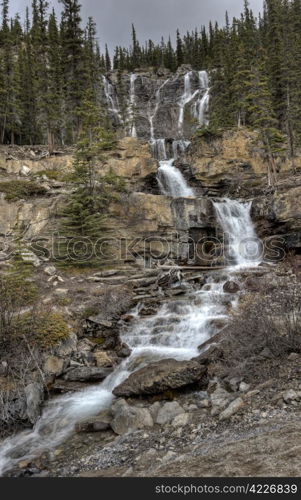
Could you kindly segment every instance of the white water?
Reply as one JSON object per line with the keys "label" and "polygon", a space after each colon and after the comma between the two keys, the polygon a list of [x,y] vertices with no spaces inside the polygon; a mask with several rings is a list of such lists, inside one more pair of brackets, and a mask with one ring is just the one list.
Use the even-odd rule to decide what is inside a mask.
{"label": "white water", "polygon": [[[132,348],[132,354],[102,383],[86,390],[52,399],[45,407],[42,415],[33,430],[25,431],[5,440],[2,444],[0,454],[0,474],[15,467],[20,460],[30,461],[45,451],[51,451],[73,433],[75,424],[83,419],[97,414],[111,405],[113,399],[112,390],[124,380],[134,371],[156,360],[170,358],[181,360],[190,359],[198,355],[200,346],[213,335],[221,330],[226,323],[229,306],[233,308],[237,302],[237,296],[223,292],[224,283],[231,277],[232,267],[207,280],[207,282],[199,292],[193,291],[181,300],[176,300],[164,303],[154,317],[140,318],[136,313],[134,323],[122,335],[122,340]],[[251,267],[254,262],[239,254],[237,248],[245,235],[256,235],[250,216],[251,205],[231,200],[224,200],[214,203],[219,222],[224,232],[228,232],[231,250],[233,252],[236,264]]]}
{"label": "white water", "polygon": [[194,195],[193,189],[189,187],[183,175],[180,170],[173,166],[174,159],[170,159],[172,160],[160,161],[159,164],[158,174],[157,178],[161,193],[165,195],[175,197],[173,198],[182,197],[193,197]]}
{"label": "white water", "polygon": [[137,132],[135,124],[135,120],[134,111],[136,102],[135,89],[135,82],[137,78],[137,75],[133,73],[133,74],[130,75],[130,102],[129,111],[130,131],[131,137],[137,138]]}
{"label": "white water", "polygon": [[182,139],[180,140],[174,140],[172,144],[173,156],[174,160],[178,159],[179,155],[183,154],[187,149],[191,143],[190,141],[186,141]]}
{"label": "white water", "polygon": [[117,123],[121,122],[121,116],[119,112],[118,105],[118,99],[114,91],[114,89],[112,85],[104,75],[103,76],[104,91],[108,107],[109,112],[111,112],[114,116],[117,122]]}
{"label": "white water", "polygon": [[251,202],[242,203],[236,200],[225,199],[214,204],[219,224],[223,229],[227,252],[228,263],[240,267],[258,266],[262,260],[261,249],[261,245],[258,239],[252,222],[250,213],[251,209]]}
{"label": "white water", "polygon": [[[150,129],[150,137],[151,141],[155,141],[155,135],[154,120],[157,114],[160,105],[161,99],[161,91],[164,87],[169,81],[169,79],[166,79],[156,92],[155,97],[155,106],[153,111],[149,110],[148,117],[149,115]],[[149,106],[152,105],[150,101]]]}
{"label": "white water", "polygon": [[202,126],[208,126],[209,122],[207,118],[207,114],[209,109],[209,82],[208,75],[206,71],[199,71],[198,74],[199,83],[199,87],[196,91],[192,92],[191,78],[193,74],[192,71],[185,74],[184,79],[184,92],[180,100],[179,105],[180,109],[179,113],[178,126],[178,130],[181,137],[184,133],[183,128],[185,107],[190,103],[195,100],[192,109],[193,116],[197,119],[199,124]]}

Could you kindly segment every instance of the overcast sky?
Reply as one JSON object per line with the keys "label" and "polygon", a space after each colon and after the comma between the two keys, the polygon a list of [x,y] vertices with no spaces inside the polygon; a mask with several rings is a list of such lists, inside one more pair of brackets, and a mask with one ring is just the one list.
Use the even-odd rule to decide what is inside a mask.
{"label": "overcast sky", "polygon": [[[89,15],[93,16],[97,24],[99,41],[102,47],[106,41],[111,49],[117,45],[129,46],[130,42],[131,22],[135,24],[138,37],[142,41],[149,39],[159,41],[162,34],[166,39],[170,34],[174,39],[174,34],[178,26],[182,33],[207,24],[211,20],[223,23],[225,11],[228,10],[230,17],[239,15],[243,6],[243,0],[81,0],[83,17],[85,21]],[[11,0],[11,14],[17,12],[24,13],[26,5],[31,4],[31,0]],[[256,16],[261,9],[263,0],[250,0],[250,4]],[[58,0],[49,0],[50,7],[57,9],[59,4]]]}

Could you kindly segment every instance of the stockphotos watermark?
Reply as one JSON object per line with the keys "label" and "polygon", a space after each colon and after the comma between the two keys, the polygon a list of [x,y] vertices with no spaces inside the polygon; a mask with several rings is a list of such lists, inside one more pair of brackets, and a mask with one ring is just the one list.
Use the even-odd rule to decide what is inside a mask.
{"label": "stockphotos watermark", "polygon": [[194,239],[175,232],[167,238],[152,237],[131,239],[110,237],[96,239],[87,237],[68,237],[57,232],[46,238],[16,239],[7,235],[0,237],[0,260],[8,260],[19,252],[29,255],[31,253],[40,258],[46,258],[53,261],[63,261],[88,263],[90,261],[99,261],[100,263],[124,261],[138,259],[161,261],[169,259],[176,261],[189,261],[208,266],[227,264],[242,259],[251,263],[261,261],[272,263],[282,261],[285,256],[285,239],[276,235],[263,239],[253,237],[234,240],[230,234],[224,233],[221,238],[213,237],[205,237]]}

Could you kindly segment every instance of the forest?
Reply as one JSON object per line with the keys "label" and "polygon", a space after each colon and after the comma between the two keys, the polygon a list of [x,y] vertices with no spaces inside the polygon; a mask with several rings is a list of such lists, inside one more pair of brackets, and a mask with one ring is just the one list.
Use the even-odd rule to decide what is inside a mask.
{"label": "forest", "polygon": [[0,144],[48,144],[51,151],[55,145],[75,144],[82,128],[83,103],[89,102],[98,113],[100,122],[107,121],[101,99],[102,75],[114,70],[120,74],[146,68],[153,68],[154,73],[163,66],[173,72],[184,63],[197,70],[207,69],[210,76],[210,128],[214,130],[245,126],[260,130],[264,141],[272,153],[286,151],[293,159],[301,140],[301,0],[265,0],[261,14],[256,17],[245,0],[241,17],[230,20],[226,12],[224,26],[210,23],[208,27],[202,26],[183,35],[177,30],[175,47],[170,38],[162,38],[159,43],[152,41],[141,42],[137,39],[136,30],[132,25],[132,42],[129,48],[117,46],[111,57],[107,45],[100,48],[95,23],[92,17],[83,25],[79,0],[62,0],[60,19],[45,0],[33,0],[31,9],[27,8],[24,21],[18,14],[13,18],[9,18],[9,0],[2,0],[2,22],[0,34]]}

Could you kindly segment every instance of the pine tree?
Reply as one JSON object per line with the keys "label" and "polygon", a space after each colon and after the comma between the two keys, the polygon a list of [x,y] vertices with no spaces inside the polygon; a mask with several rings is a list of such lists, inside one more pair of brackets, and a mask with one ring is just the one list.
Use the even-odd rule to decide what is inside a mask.
{"label": "pine tree", "polygon": [[179,30],[177,30],[176,37],[176,49],[177,65],[178,67],[182,65],[184,62],[183,45]]}

